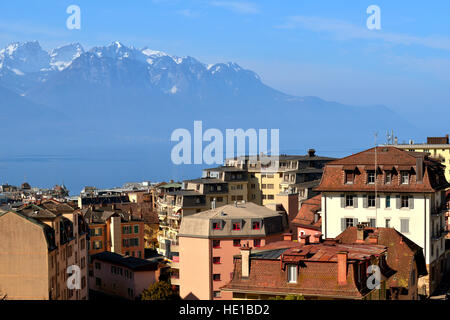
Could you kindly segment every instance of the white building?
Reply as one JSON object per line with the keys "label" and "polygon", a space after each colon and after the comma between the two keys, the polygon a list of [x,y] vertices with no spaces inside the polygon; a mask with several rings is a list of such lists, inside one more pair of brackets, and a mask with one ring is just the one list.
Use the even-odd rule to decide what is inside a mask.
{"label": "white building", "polygon": [[316,191],[322,191],[322,232],[325,238],[334,238],[349,226],[355,226],[360,223],[365,223],[373,227],[390,227],[396,229],[423,248],[429,276],[425,278],[427,290],[434,290],[439,282],[445,270],[445,217],[444,213],[445,199],[445,190],[449,185],[445,178],[444,166],[422,153],[404,151],[394,147],[376,147],[362,152],[327,164],[324,173],[321,183]]}

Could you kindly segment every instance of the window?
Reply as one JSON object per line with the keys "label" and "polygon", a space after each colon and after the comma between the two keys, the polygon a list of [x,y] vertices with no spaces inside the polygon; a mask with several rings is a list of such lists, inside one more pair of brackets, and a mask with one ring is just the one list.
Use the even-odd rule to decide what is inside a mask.
{"label": "window", "polygon": [[386,208],[390,208],[391,206],[391,199],[390,195],[387,195],[386,198],[386,204],[385,202]]}
{"label": "window", "polygon": [[267,189],[274,189],[274,184],[267,184]]}
{"label": "window", "polygon": [[221,228],[221,222],[213,222],[212,224],[212,228],[215,230],[220,230]]}
{"label": "window", "polygon": [[213,257],[213,264],[220,264],[220,257]]}
{"label": "window", "polygon": [[101,263],[97,262],[95,264],[95,269],[101,270]]}
{"label": "window", "polygon": [[220,240],[213,240],[213,248],[220,248]]}
{"label": "window", "polygon": [[266,189],[266,184],[262,184],[261,188],[264,189]]}
{"label": "window", "polygon": [[295,265],[289,265],[288,268],[288,283],[297,283],[297,266]]}
{"label": "window", "polygon": [[401,174],[401,184],[409,184],[409,172],[406,171],[402,171]]}
{"label": "window", "polygon": [[354,180],[354,172],[352,171],[346,171],[345,174],[346,180],[346,184],[353,184]]}
{"label": "window", "polygon": [[233,242],[233,246],[238,247],[239,246],[240,248],[241,244],[241,240],[237,239],[234,239]]}
{"label": "window", "polygon": [[375,182],[375,171],[368,171],[367,173],[368,177],[368,181],[367,179],[368,184],[374,184]]}
{"label": "window", "polygon": [[372,218],[370,219],[369,220],[369,226],[375,228],[376,226],[376,219]]}
{"label": "window", "polygon": [[346,207],[353,207],[354,205],[354,196],[352,195],[346,195],[345,197],[346,203],[345,201]]}
{"label": "window", "polygon": [[97,277],[96,278],[96,286],[102,287],[101,286],[101,279]]}
{"label": "window", "polygon": [[259,239],[254,239],[254,247],[260,247],[261,245],[261,240]]}
{"label": "window", "polygon": [[134,227],[134,232],[135,234],[139,233],[139,227],[140,226],[136,225]]}
{"label": "window", "polygon": [[354,219],[352,218],[345,218],[345,224],[346,228],[354,226]]}
{"label": "window", "polygon": [[385,180],[385,184],[391,184],[392,180],[392,172],[388,171],[390,172],[386,172]]}
{"label": "window", "polygon": [[232,225],[232,230],[239,231],[237,230],[241,230],[241,223],[239,222],[233,222]]}
{"label": "window", "polygon": [[409,197],[407,196],[401,196],[401,208],[408,208],[409,206]]}
{"label": "window", "polygon": [[252,229],[255,230],[259,230],[261,228],[260,223],[260,221],[253,221],[252,224]]}
{"label": "window", "polygon": [[269,195],[266,197],[270,200],[273,200],[274,199],[274,195]]}
{"label": "window", "polygon": [[376,205],[375,195],[369,195],[368,198],[368,207],[375,207]]}
{"label": "window", "polygon": [[221,275],[219,274],[213,274],[213,280],[216,281],[220,281],[221,279]]}
{"label": "window", "polygon": [[389,218],[385,219],[385,226],[386,228],[390,228],[391,226],[391,219],[387,219]]}
{"label": "window", "polygon": [[213,297],[216,298],[220,298],[221,296],[221,291],[214,291],[213,293]]}
{"label": "window", "polygon": [[223,197],[217,197],[216,200],[218,202],[223,202]]}
{"label": "window", "polygon": [[256,184],[251,184],[251,189],[255,189],[256,188]]}
{"label": "window", "polygon": [[401,223],[401,232],[404,233],[409,233],[409,219],[400,219]]}
{"label": "window", "polygon": [[85,239],[82,239],[80,243],[80,249],[83,250],[85,249],[85,243],[86,243]]}

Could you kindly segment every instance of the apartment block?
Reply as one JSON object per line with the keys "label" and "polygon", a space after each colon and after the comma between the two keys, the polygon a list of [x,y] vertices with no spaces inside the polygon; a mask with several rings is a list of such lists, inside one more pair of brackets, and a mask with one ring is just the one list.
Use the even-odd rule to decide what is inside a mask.
{"label": "apartment block", "polygon": [[[8,299],[15,300],[88,300],[88,274],[87,225],[79,211],[74,209],[68,205],[54,200],[47,200],[38,205],[32,204],[26,205],[15,211],[8,211],[0,213],[0,291],[7,294]],[[69,278],[75,280],[74,287],[69,287],[67,283]]]}

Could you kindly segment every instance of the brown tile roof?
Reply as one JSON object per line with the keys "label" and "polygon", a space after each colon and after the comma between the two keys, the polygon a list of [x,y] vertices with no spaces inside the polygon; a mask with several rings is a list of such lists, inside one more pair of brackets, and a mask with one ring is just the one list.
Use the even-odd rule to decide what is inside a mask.
{"label": "brown tile roof", "polygon": [[321,230],[321,224],[322,222],[321,217],[314,223],[316,213],[321,210],[321,194],[314,197],[303,201],[300,209],[296,217],[292,220],[292,224],[296,226],[302,226],[319,230]]}
{"label": "brown tile roof", "polygon": [[[358,284],[357,268],[353,267],[360,261],[369,261],[371,255],[380,255],[386,251],[386,247],[379,245],[369,245],[361,244],[357,245],[335,244],[331,245],[321,244],[303,245],[290,241],[280,241],[263,247],[250,256],[250,273],[248,278],[242,278],[241,256],[235,256],[234,273],[231,281],[221,289],[226,291],[256,293],[274,295],[301,294],[305,296],[335,297],[347,299],[361,299],[370,292],[365,283],[365,278]],[[347,282],[343,285],[339,285],[337,279],[338,272],[337,253],[343,251],[348,251],[347,270]],[[299,265],[299,271],[297,283],[293,284],[287,282],[286,273],[283,269],[286,263]],[[389,276],[393,270],[383,268],[382,273]]]}
{"label": "brown tile roof", "polygon": [[[411,152],[406,151],[393,147],[377,147],[377,164],[378,168],[377,181],[377,190],[383,192],[434,192],[449,187],[450,185],[445,179],[444,170],[444,166],[438,162],[427,157],[425,153]],[[334,161],[328,163],[325,168],[320,185],[314,190],[319,191],[374,191],[374,184],[366,184],[366,170],[371,170],[375,169],[375,147],[356,154]],[[424,165],[423,183],[417,182],[415,174],[411,175],[410,184],[401,184],[398,171],[403,170],[412,170],[416,171],[416,161],[422,157]],[[391,184],[384,184],[382,177],[381,170],[390,170],[395,167],[395,169]],[[356,168],[353,184],[346,184],[344,180],[345,176],[345,170],[353,170],[349,168],[357,167]]]}
{"label": "brown tile roof", "polygon": [[[427,274],[424,256],[423,255],[423,249],[401,233],[392,228],[376,228],[364,227],[364,243],[369,243],[369,236],[373,235],[377,236],[378,244],[386,246],[388,254],[387,262],[390,268],[397,272],[388,280],[388,285],[391,287],[401,287],[408,288],[409,285],[410,273],[413,263],[417,264],[419,275],[425,275]],[[349,227],[335,238],[341,243],[346,244],[351,244],[356,243],[357,237],[357,227]]]}

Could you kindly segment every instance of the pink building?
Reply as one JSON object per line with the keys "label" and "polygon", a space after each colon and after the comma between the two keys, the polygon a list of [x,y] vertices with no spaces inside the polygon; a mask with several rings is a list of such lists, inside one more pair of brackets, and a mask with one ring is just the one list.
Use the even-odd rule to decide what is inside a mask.
{"label": "pink building", "polygon": [[228,205],[184,217],[181,225],[179,237],[179,258],[180,296],[185,299],[213,300],[232,299],[232,294],[228,292],[223,292],[219,289],[230,281],[234,264],[234,256],[240,254],[241,245],[247,244],[255,249],[268,243],[283,240],[283,234],[288,228],[288,221],[285,211],[275,211],[268,208],[251,203],[239,203],[234,205]]}
{"label": "pink building", "polygon": [[314,197],[303,201],[300,209],[296,217],[292,221],[292,226],[297,229],[295,238],[298,239],[305,235],[310,235],[310,242],[319,242],[321,237],[321,229],[322,221],[320,213],[321,209],[321,194]]}
{"label": "pink building", "polygon": [[152,284],[159,280],[160,272],[160,265],[158,261],[154,260],[147,260],[123,255],[106,251],[91,256],[93,265],[93,272],[90,277],[89,282],[89,288],[95,291],[101,292],[110,295],[118,296],[132,300],[139,298],[140,294]]}

